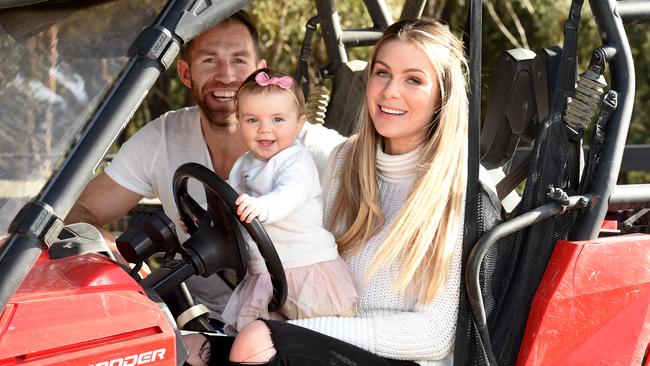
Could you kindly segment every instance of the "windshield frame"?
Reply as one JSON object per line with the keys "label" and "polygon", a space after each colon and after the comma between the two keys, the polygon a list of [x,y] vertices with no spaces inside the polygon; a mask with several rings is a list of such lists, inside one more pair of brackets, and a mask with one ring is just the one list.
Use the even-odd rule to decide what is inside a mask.
{"label": "windshield frame", "polygon": [[0,314],[4,310],[9,300],[43,252],[58,235],[63,226],[63,220],[87,183],[106,152],[131,118],[154,83],[174,59],[180,50],[180,46],[213,25],[225,19],[248,4],[247,0],[224,0],[212,3],[206,8],[203,3],[184,1],[169,1],[154,24],[143,31],[130,48],[129,61],[124,72],[98,108],[79,139],[59,169],[35,198],[21,210],[10,226],[10,235],[0,249],[0,278],[6,279],[0,282]]}

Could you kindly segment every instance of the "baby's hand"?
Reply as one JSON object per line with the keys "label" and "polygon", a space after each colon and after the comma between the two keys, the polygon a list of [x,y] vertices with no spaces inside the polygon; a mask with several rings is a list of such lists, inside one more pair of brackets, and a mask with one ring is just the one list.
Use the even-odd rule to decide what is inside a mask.
{"label": "baby's hand", "polygon": [[241,194],[237,199],[235,203],[238,205],[237,212],[241,221],[248,223],[252,222],[252,220],[260,216],[261,210],[258,204],[257,199],[246,194]]}

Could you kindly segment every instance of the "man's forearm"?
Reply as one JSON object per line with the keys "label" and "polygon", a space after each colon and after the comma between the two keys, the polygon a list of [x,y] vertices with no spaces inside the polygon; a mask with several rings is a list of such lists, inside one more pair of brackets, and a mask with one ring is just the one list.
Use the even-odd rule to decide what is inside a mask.
{"label": "man's forearm", "polygon": [[93,225],[97,227],[101,227],[104,223],[99,222],[96,216],[91,213],[79,200],[73,206],[64,220],[65,224],[70,224],[82,222],[88,223]]}
{"label": "man's forearm", "polygon": [[72,207],[72,208],[64,220],[66,224],[70,224],[84,222],[92,225],[96,227],[106,242],[109,248],[120,262],[126,263],[125,259],[120,254],[116,246],[116,240],[115,236],[103,227],[104,223],[100,222],[87,208],[78,202]]}

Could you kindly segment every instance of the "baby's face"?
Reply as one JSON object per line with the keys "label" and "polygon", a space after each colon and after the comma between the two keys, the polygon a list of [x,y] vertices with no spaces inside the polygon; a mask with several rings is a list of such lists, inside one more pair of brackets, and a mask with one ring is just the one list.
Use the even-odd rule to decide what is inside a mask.
{"label": "baby's face", "polygon": [[238,117],[241,136],[248,150],[260,160],[267,161],[277,153],[292,145],[301,130],[306,119],[305,115],[299,115],[298,109],[292,95],[288,92],[282,93],[264,93],[253,95],[241,95],[238,100]]}

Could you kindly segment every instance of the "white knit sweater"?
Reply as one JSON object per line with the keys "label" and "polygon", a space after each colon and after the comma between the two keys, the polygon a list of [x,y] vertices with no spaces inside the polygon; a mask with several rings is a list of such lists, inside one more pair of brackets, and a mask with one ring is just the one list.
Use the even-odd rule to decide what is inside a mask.
{"label": "white knit sweater", "polygon": [[[357,283],[362,286],[358,303],[353,317],[323,317],[290,321],[295,324],[335,337],[387,358],[415,361],[421,365],[451,365],[453,361],[453,352],[460,285],[462,241],[462,227],[458,228],[459,234],[448,276],[446,287],[431,303],[425,305],[417,304],[415,297],[393,291],[398,267],[397,262],[383,268],[365,283],[364,277],[375,253],[384,242],[385,236],[411,191],[414,182],[419,149],[403,155],[391,156],[379,151],[377,155],[379,178],[380,205],[385,215],[385,225],[377,235],[371,238],[359,254],[346,260]],[[338,179],[349,144],[343,142],[331,155],[323,182],[326,220],[340,184]]]}

